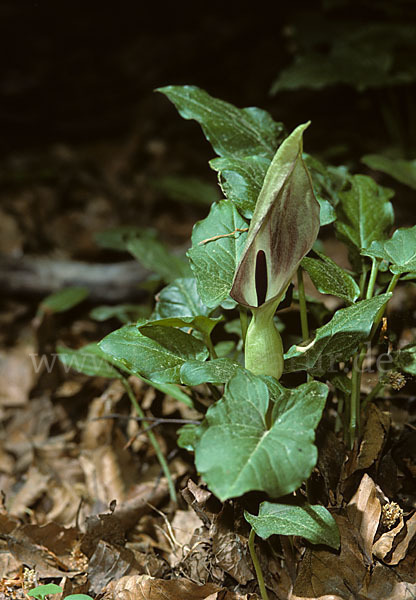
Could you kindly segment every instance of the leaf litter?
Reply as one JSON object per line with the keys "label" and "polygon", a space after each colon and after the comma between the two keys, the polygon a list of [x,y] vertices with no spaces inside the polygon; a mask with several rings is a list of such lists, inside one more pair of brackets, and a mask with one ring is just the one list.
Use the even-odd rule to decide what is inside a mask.
{"label": "leaf litter", "polygon": [[[72,593],[85,593],[108,600],[142,600],[188,599],[257,600],[257,583],[247,548],[249,529],[243,518],[244,509],[250,511],[253,491],[242,499],[220,502],[201,482],[186,455],[176,449],[176,429],[168,424],[154,428],[180,494],[177,507],[170,503],[168,488],[142,424],[135,420],[121,382],[77,375],[55,362],[37,369],[38,359],[44,352],[51,360],[57,343],[73,348],[82,346],[109,332],[87,319],[83,310],[76,311],[76,319],[46,314],[32,322],[34,309],[21,301],[3,300],[0,321],[0,486],[2,502],[0,509],[0,599],[23,598],[29,588],[52,581],[63,587],[62,597]],[[311,491],[316,501],[328,507],[339,527],[342,543],[339,551],[308,544],[296,537],[291,545],[285,537],[274,536],[256,545],[271,600],[319,599],[404,600],[416,597],[416,451],[414,385],[411,373],[404,389],[391,388],[368,407],[359,446],[348,452],[339,438],[323,420],[317,432],[319,459],[311,479]],[[54,214],[47,236],[54,239],[61,253],[98,253],[90,233],[108,223],[110,201],[96,196],[96,215],[78,209],[72,224]],[[196,411],[151,388],[135,377],[130,380],[141,407],[149,417],[201,418]],[[23,245],[17,219],[1,219],[17,250]],[[391,309],[396,313],[415,300],[411,290]],[[415,332],[405,326],[396,347],[411,343]],[[26,197],[20,203],[33,209],[33,198]],[[199,385],[195,392],[201,401],[206,390]]]}

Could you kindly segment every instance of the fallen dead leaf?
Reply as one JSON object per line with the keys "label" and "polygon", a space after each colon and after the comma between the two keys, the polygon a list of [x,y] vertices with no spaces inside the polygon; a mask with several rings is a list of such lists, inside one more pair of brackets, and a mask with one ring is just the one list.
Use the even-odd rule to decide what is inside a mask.
{"label": "fallen dead leaf", "polygon": [[410,543],[415,535],[416,531],[416,512],[410,518],[406,519],[401,517],[398,526],[382,535],[378,541],[374,544],[373,553],[385,563],[389,565],[397,565],[406,556]]}
{"label": "fallen dead leaf", "polygon": [[381,504],[377,494],[377,490],[374,481],[366,474],[364,474],[357,491],[347,506],[347,512],[349,520],[360,534],[362,539],[364,552],[369,563],[372,561],[372,555],[373,541],[379,524],[381,513]]}
{"label": "fallen dead leaf", "polygon": [[168,561],[171,566],[174,566],[183,560],[186,554],[190,549],[192,545],[192,540],[195,530],[203,526],[201,519],[197,516],[195,512],[191,510],[177,510],[171,523],[167,522],[165,524],[166,533],[170,538],[173,545],[172,551],[168,557]]}
{"label": "fallen dead leaf", "polygon": [[36,381],[36,375],[31,358],[34,352],[34,346],[23,345],[6,351],[0,351],[0,406],[13,407],[18,407],[23,406],[28,402],[29,394]]}
{"label": "fallen dead leaf", "polygon": [[132,571],[135,575],[137,571],[133,552],[129,549],[100,540],[96,546],[93,555],[90,557],[88,569],[88,577],[91,589],[96,594],[101,593],[104,587],[112,581],[118,581],[124,576]]}
{"label": "fallen dead leaf", "polygon": [[362,542],[360,534],[353,526],[347,516],[333,514],[340,530],[341,542],[340,552],[319,548],[307,549],[301,563],[298,574],[290,600],[350,600],[358,598],[368,572],[360,546]]}
{"label": "fallen dead leaf", "polygon": [[388,413],[382,411],[373,403],[368,406],[367,418],[364,427],[362,439],[359,450],[356,469],[359,470],[368,468],[377,461],[386,442],[387,437],[390,425],[390,417]]}
{"label": "fallen dead leaf", "polygon": [[217,598],[216,593],[222,590],[219,586],[209,583],[201,586],[185,579],[167,580],[155,579],[145,575],[124,577],[117,582],[111,583],[107,586],[103,600],[208,600],[208,598]]}
{"label": "fallen dead leaf", "polygon": [[210,529],[210,534],[212,538],[212,551],[215,558],[215,565],[233,577],[239,583],[244,585],[255,577],[252,568],[252,562],[248,548],[248,538],[235,531],[235,518],[233,509],[230,505],[226,504],[220,514],[215,517]]}

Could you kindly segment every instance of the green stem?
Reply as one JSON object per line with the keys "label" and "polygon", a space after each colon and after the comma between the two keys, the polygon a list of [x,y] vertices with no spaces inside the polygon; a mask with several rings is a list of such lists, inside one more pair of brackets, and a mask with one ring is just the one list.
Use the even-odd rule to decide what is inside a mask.
{"label": "green stem", "polygon": [[[367,349],[364,344],[361,344],[353,359],[353,368],[351,381],[352,385],[350,408],[349,435],[350,439],[350,447],[352,448],[356,435],[360,425],[360,393],[361,387],[362,367]],[[369,336],[369,341],[372,340],[386,309],[386,304],[378,311]],[[373,296],[375,279],[377,278],[378,265],[373,265],[367,292],[367,298]],[[386,292],[391,294],[394,290],[400,278],[400,274],[395,274],[392,278]],[[370,286],[373,278],[372,287]]]}
{"label": "green stem", "polygon": [[360,290],[360,296],[362,297],[364,296],[364,292],[367,274],[367,265],[362,260],[362,270],[360,278],[359,286]]}
{"label": "green stem", "polygon": [[210,336],[209,334],[205,335],[204,336],[204,341],[209,351],[211,359],[217,359],[218,357],[217,355]]}
{"label": "green stem", "polygon": [[302,337],[305,342],[309,337],[309,330],[307,314],[307,309],[305,293],[303,275],[303,270],[301,266],[299,266],[297,272],[298,293],[299,297],[300,317],[301,321],[301,325]]}
{"label": "green stem", "polygon": [[377,277],[380,261],[373,257],[372,262],[372,266],[367,290],[366,299],[369,299],[373,297],[375,284]]}
{"label": "green stem", "polygon": [[364,400],[361,405],[361,409],[364,410],[367,406],[378,394],[384,387],[385,385],[386,384],[381,381],[379,381],[374,387]]}
{"label": "green stem", "polygon": [[243,346],[245,346],[245,342],[248,326],[248,318],[247,309],[239,304],[239,312],[242,335]]}
{"label": "green stem", "polygon": [[352,386],[351,392],[350,413],[349,433],[350,441],[350,448],[353,448],[354,441],[360,426],[360,394],[361,386],[362,366],[366,353],[366,347],[362,344],[353,359],[353,366],[351,382]]}
{"label": "green stem", "polygon": [[[152,431],[146,431],[148,438],[153,447],[164,474],[167,480],[170,496],[172,501],[177,502],[176,491],[168,465],[157,440]],[[138,415],[142,418],[146,416],[138,403],[130,384],[124,377],[122,383],[131,402]]]}
{"label": "green stem", "polygon": [[[370,340],[372,339],[384,314],[386,308],[386,304],[380,308],[377,314],[372,327],[370,335]],[[394,290],[400,278],[401,274],[395,274],[391,280],[389,285],[385,293],[392,293]]]}
{"label": "green stem", "polygon": [[251,557],[256,573],[262,600],[269,600],[269,596],[268,596],[265,585],[263,575],[259,561],[255,551],[254,545],[255,533],[254,529],[252,528],[249,535],[248,544]]}

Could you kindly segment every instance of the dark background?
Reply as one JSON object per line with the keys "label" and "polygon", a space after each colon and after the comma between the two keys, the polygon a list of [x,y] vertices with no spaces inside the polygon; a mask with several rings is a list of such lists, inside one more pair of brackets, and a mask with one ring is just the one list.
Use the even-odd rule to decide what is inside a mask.
{"label": "dark background", "polygon": [[[206,215],[207,208],[180,204],[156,191],[151,182],[166,175],[198,177],[215,186],[217,178],[206,163],[214,154],[196,122],[184,121],[166,97],[152,90],[170,84],[194,84],[237,106],[258,106],[267,110],[289,130],[308,119],[313,122],[305,137],[305,150],[335,165],[345,164],[354,172],[369,172],[359,159],[365,154],[391,148],[405,159],[416,156],[416,119],[414,82],[391,88],[360,91],[343,84],[271,94],[270,90],[278,74],[296,58],[305,32],[312,39],[322,33],[321,28],[367,27],[375,23],[416,24],[416,3],[412,0],[347,1],[333,0],[285,2],[253,4],[249,11],[236,4],[132,2],[85,2],[4,0],[0,5],[0,206],[12,224],[0,229],[0,252],[17,256],[27,253],[45,254],[57,248],[63,257],[93,259],[97,250],[93,234],[107,227],[128,224],[156,227],[162,237],[174,243],[187,243],[193,222]],[[397,202],[398,224],[405,224],[414,215],[413,191],[393,181],[400,191]],[[396,132],[389,131],[381,108],[386,100],[395,115]],[[372,172],[381,184],[392,185],[391,178]],[[330,47],[323,35],[317,47],[324,52]],[[403,46],[403,55],[414,51]]]}
{"label": "dark background", "polygon": [[[270,97],[269,90],[280,70],[292,61],[294,50],[286,34],[304,12],[311,14],[311,29],[319,26],[313,20],[325,11],[334,22],[350,22],[359,26],[376,22],[408,22],[415,19],[416,2],[277,2],[273,10],[265,3],[254,4],[249,11],[235,4],[134,2],[88,2],[20,1],[6,0],[0,4],[1,50],[0,119],[2,152],[60,141],[83,142],[102,137],[125,135],[138,121],[145,122],[149,130],[177,126],[172,109],[165,100],[151,93],[154,88],[170,84],[194,84],[239,106],[256,105],[270,110],[275,118],[284,121],[288,128],[310,117],[315,123],[309,134],[314,146],[322,148],[336,141],[355,145],[358,126],[360,138],[378,135],[383,142],[382,122],[374,107],[373,93],[360,94],[344,85],[318,92],[300,91]],[[397,6],[392,14],[388,11],[389,3]],[[337,136],[346,132],[349,138],[341,140]]]}

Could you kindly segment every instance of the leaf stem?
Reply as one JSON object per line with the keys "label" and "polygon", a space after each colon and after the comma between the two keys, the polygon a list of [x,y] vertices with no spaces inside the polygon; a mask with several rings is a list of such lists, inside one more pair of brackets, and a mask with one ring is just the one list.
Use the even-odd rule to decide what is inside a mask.
{"label": "leaf stem", "polygon": [[366,299],[369,299],[373,297],[374,292],[375,284],[377,277],[380,261],[373,257],[372,262],[372,266],[371,270],[370,277],[367,289]]}
{"label": "leaf stem", "polygon": [[208,333],[207,335],[204,335],[204,341],[209,351],[211,359],[217,359],[218,357],[215,350],[214,346],[212,342],[211,337]]}
{"label": "leaf stem", "polygon": [[[377,314],[372,327],[370,335],[370,340],[372,339],[384,314],[386,308],[386,304],[380,308]],[[400,278],[401,274],[395,274],[391,280],[387,289],[385,293],[392,293],[394,290]]]}
{"label": "leaf stem", "polygon": [[301,328],[303,341],[306,341],[309,337],[309,329],[308,322],[306,301],[304,285],[303,274],[303,268],[299,265],[297,272],[298,293],[299,297],[300,316],[301,322]]}
{"label": "leaf stem", "polygon": [[247,309],[241,305],[239,305],[239,310],[240,322],[242,334],[243,347],[245,346],[245,342],[248,326],[248,316]]}
{"label": "leaf stem", "polygon": [[367,274],[367,266],[363,260],[362,262],[362,270],[360,278],[359,286],[360,290],[360,296],[362,297],[364,296],[364,292]]}
{"label": "leaf stem", "polygon": [[362,343],[359,350],[354,356],[352,365],[351,390],[350,413],[349,431],[350,443],[350,448],[352,449],[357,432],[360,426],[360,393],[361,387],[362,367],[366,353],[367,347]]}
{"label": "leaf stem", "polygon": [[[361,387],[362,367],[367,350],[366,344],[361,344],[357,352],[353,358],[353,365],[351,382],[352,386],[350,406],[350,416],[349,427],[350,447],[352,448],[356,435],[360,425],[360,393]],[[368,340],[370,343],[373,338],[387,306],[383,305],[378,312],[373,323]],[[368,295],[374,293],[374,286],[379,264],[375,266],[373,260],[373,265],[371,273],[370,280],[367,292],[367,298],[372,297]],[[400,278],[401,274],[394,274],[385,293],[392,293],[396,286]],[[373,278],[373,285],[371,283]]]}
{"label": "leaf stem", "polygon": [[267,593],[264,581],[263,575],[259,561],[255,551],[254,545],[255,533],[254,529],[252,528],[249,535],[248,544],[251,557],[256,573],[256,575],[258,582],[261,596],[262,600],[269,600],[269,597]]}
{"label": "leaf stem", "polygon": [[385,386],[385,382],[379,381],[373,388],[364,400],[361,405],[362,410],[364,410],[367,406],[377,395]]}
{"label": "leaf stem", "polygon": [[[148,430],[147,433],[149,440],[153,447],[163,472],[167,480],[169,492],[172,501],[176,503],[177,499],[174,483],[166,460],[162,452],[158,442],[153,432]],[[132,388],[128,380],[123,377],[122,382],[128,396],[133,406],[137,413],[142,419],[146,416],[137,401]]]}

